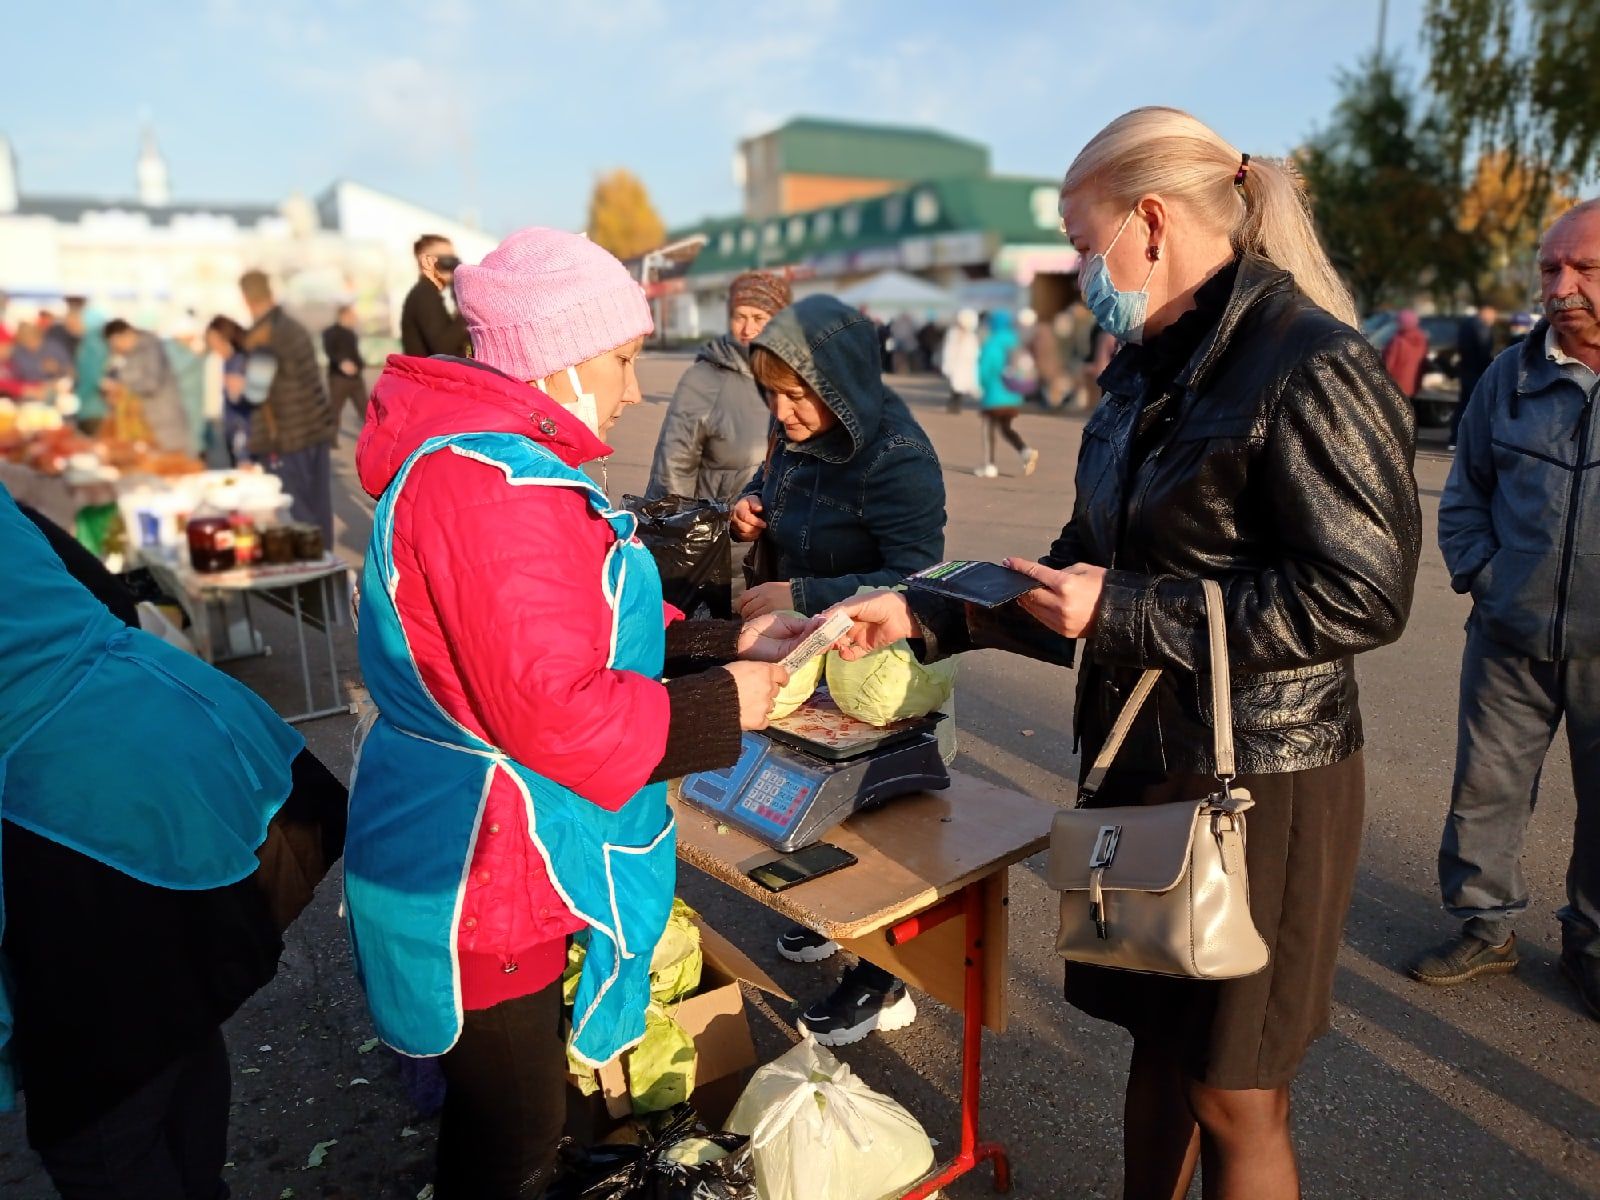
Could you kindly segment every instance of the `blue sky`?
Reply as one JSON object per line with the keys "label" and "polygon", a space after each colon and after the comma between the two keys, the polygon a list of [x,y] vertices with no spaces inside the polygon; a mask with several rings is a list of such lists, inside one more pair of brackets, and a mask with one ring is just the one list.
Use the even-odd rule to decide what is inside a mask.
{"label": "blue sky", "polygon": [[[141,113],[152,117],[179,199],[277,201],[296,188],[313,195],[336,177],[353,178],[453,215],[475,208],[494,232],[534,223],[579,227],[595,173],[623,165],[641,174],[669,225],[739,208],[731,167],[735,141],[801,114],[932,125],[991,144],[999,172],[1057,176],[1086,138],[1118,112],[1147,102],[1185,106],[1252,153],[1281,153],[1309,134],[1333,104],[1335,75],[1374,46],[1379,0],[1144,0],[1140,3],[816,0],[806,4],[675,0],[207,0],[57,0],[11,14],[0,122],[18,154],[24,192],[131,193]],[[1392,0],[1387,43],[1416,62],[1422,0]]]}

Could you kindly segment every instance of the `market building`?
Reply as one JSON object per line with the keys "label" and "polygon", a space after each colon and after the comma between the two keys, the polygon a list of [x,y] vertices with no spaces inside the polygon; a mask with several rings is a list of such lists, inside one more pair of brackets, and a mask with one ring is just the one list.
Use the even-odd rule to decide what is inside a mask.
{"label": "market building", "polygon": [[464,261],[475,262],[496,245],[494,238],[477,229],[358,183],[338,180],[313,200],[297,193],[279,202],[213,203],[173,199],[167,164],[148,128],[136,162],[134,196],[106,197],[33,193],[22,189],[16,158],[8,140],[0,135],[0,287],[18,308],[57,307],[66,295],[80,295],[139,324],[159,328],[191,312],[203,321],[216,313],[243,316],[236,281],[246,269],[263,268],[273,276],[287,305],[320,320],[341,300],[354,299],[369,331],[393,331],[404,296],[417,277],[410,244],[424,231],[451,237]]}
{"label": "market building", "polygon": [[797,118],[776,130],[741,143],[735,173],[745,192],[744,212],[739,216],[709,219],[672,230],[670,243],[704,237],[699,253],[675,271],[661,271],[653,285],[663,329],[669,336],[696,337],[726,328],[726,287],[735,275],[749,269],[786,270],[794,279],[796,295],[841,291],[884,271],[902,271],[944,289],[956,303],[981,308],[1034,308],[1048,318],[1072,299],[1078,255],[1059,235],[1058,179],[993,175],[988,148],[939,131]]}

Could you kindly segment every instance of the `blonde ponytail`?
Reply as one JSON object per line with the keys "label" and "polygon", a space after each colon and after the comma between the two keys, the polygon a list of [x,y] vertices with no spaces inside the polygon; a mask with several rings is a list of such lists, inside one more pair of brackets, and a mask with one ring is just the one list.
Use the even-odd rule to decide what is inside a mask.
{"label": "blonde ponytail", "polygon": [[1245,211],[1244,219],[1233,231],[1235,246],[1260,255],[1291,274],[1302,291],[1323,309],[1354,328],[1360,321],[1353,298],[1322,247],[1316,231],[1302,179],[1289,159],[1251,158],[1242,186]]}
{"label": "blonde ponytail", "polygon": [[1288,161],[1251,157],[1238,185],[1243,155],[1202,122],[1182,110],[1150,106],[1128,112],[1112,121],[1083,148],[1067,171],[1061,189],[1063,196],[1091,187],[1113,203],[1130,207],[1142,196],[1152,193],[1179,200],[1206,222],[1228,231],[1236,249],[1260,255],[1291,275],[1297,285],[1316,305],[1353,327],[1359,320],[1351,294],[1336,272],[1318,240],[1303,183]]}

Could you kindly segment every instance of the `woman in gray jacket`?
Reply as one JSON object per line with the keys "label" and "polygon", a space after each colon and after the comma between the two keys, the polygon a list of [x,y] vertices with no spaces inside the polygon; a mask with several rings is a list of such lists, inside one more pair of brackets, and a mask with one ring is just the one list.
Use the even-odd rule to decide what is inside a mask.
{"label": "woman in gray jacket", "polygon": [[738,499],[766,455],[770,415],[751,372],[748,347],[774,314],[791,304],[792,296],[788,280],[768,272],[748,272],[733,279],[729,295],[729,332],[705,344],[677,386],[659,435],[647,495],[654,499],[669,494],[715,500],[730,506]]}

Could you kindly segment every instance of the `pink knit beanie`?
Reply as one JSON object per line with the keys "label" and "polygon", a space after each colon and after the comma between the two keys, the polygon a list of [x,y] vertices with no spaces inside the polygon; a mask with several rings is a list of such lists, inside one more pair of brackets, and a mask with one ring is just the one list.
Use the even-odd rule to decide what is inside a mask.
{"label": "pink knit beanie", "polygon": [[461,264],[454,274],[455,297],[469,330],[475,358],[522,381],[536,380],[577,365],[653,331],[653,319],[642,289],[615,257],[582,235],[536,226],[513,233],[476,266]]}

